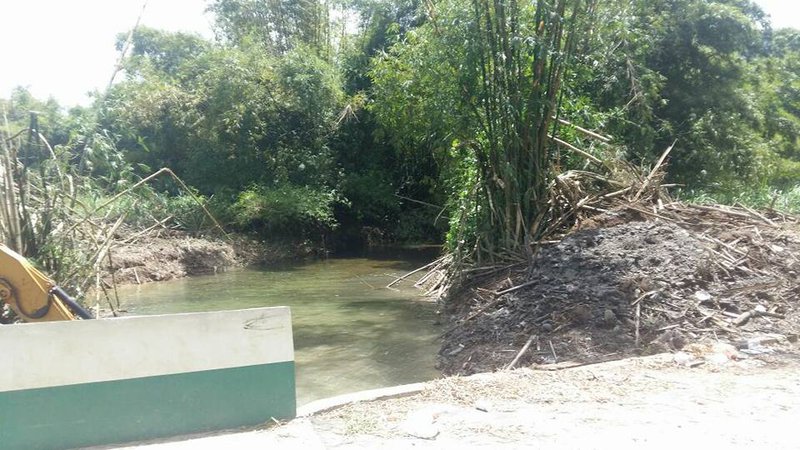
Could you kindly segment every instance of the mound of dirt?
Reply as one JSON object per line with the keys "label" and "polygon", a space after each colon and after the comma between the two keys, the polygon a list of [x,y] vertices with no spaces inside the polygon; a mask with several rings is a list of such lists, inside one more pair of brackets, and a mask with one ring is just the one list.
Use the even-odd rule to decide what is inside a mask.
{"label": "mound of dirt", "polygon": [[445,310],[454,326],[446,333],[439,360],[445,373],[469,374],[505,367],[517,358],[516,366],[569,360],[587,362],[681,349],[688,343],[711,339],[728,341],[747,351],[757,352],[759,339],[796,339],[800,329],[800,312],[797,307],[800,284],[800,236],[796,222],[780,215],[771,218],[751,210],[673,205],[652,213],[644,210],[634,216],[650,220],[620,223],[619,217],[634,218],[627,210],[615,211],[593,220],[590,229],[577,230],[556,244],[541,248],[529,267],[507,268],[475,287],[464,290],[447,301]]}

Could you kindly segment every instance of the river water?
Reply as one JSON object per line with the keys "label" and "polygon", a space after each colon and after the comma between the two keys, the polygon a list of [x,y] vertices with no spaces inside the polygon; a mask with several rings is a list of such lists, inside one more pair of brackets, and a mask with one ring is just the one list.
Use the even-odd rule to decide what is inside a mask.
{"label": "river water", "polygon": [[291,306],[294,335],[298,406],[314,400],[344,393],[434,379],[440,375],[435,368],[435,356],[438,351],[441,328],[435,325],[435,305],[420,297],[421,292],[412,287],[413,279],[391,289],[384,288],[393,279],[426,263],[419,253],[398,252],[368,257],[336,258],[306,264],[266,269],[248,269],[137,286],[126,286],[119,290],[122,307],[128,314],[143,315],[225,310],[271,306]]}

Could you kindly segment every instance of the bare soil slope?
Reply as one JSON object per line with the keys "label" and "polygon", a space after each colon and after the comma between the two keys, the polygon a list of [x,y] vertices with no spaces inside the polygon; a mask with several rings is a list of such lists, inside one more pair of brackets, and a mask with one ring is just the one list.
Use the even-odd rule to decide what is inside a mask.
{"label": "bare soil slope", "polygon": [[292,248],[275,244],[269,245],[256,240],[240,236],[233,236],[227,239],[195,237],[171,230],[168,234],[143,236],[130,243],[121,243],[112,247],[111,262],[106,268],[106,281],[127,284],[138,284],[155,281],[162,281],[196,275],[209,274],[240,266],[274,263],[293,258],[300,257],[301,248]]}

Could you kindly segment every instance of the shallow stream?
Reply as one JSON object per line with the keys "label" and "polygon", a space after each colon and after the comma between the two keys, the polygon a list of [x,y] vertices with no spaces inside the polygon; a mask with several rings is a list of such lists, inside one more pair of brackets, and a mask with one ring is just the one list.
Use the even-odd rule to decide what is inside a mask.
{"label": "shallow stream", "polygon": [[393,279],[428,262],[432,255],[416,252],[396,251],[367,257],[336,258],[305,264],[258,270],[251,269],[231,271],[218,274],[121,288],[119,292],[122,306],[130,314],[142,315],[225,310],[269,306],[290,306],[292,312],[295,349],[298,406],[314,400],[344,393],[434,379],[440,374],[435,368],[435,356],[439,348],[440,327],[435,326],[435,305],[420,298],[420,291],[412,287],[413,279],[400,284],[396,289],[384,288]]}

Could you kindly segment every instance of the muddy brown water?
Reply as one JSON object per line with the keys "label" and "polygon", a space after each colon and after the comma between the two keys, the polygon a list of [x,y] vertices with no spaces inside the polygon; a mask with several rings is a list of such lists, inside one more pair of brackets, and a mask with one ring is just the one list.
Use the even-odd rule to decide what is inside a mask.
{"label": "muddy brown water", "polygon": [[441,327],[434,325],[436,306],[422,298],[420,291],[412,287],[413,279],[391,289],[384,288],[393,279],[428,262],[436,256],[427,252],[396,251],[362,257],[335,258],[304,264],[265,269],[245,269],[204,276],[119,288],[121,305],[129,314],[144,315],[210,311],[271,306],[290,306],[292,314],[295,350],[298,406],[318,399],[350,392],[435,379],[441,374],[435,367],[435,356],[439,350]]}

